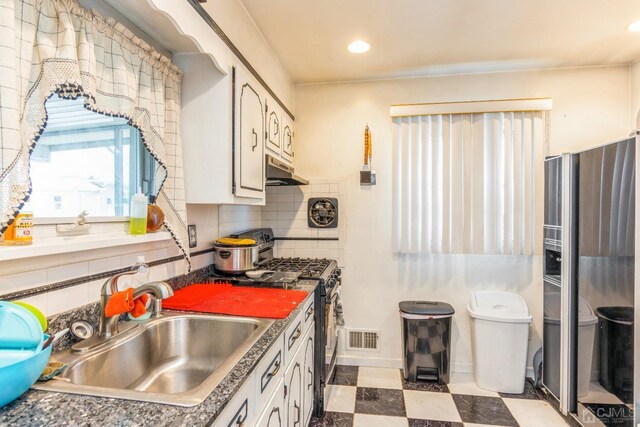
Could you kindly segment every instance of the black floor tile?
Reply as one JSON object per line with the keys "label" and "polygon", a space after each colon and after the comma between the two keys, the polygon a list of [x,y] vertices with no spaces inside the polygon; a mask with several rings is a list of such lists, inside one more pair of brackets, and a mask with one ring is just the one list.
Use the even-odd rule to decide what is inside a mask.
{"label": "black floor tile", "polygon": [[409,427],[463,427],[463,423],[446,421],[429,420],[415,419],[409,419]]}
{"label": "black floor tile", "polygon": [[406,412],[404,398],[402,390],[367,388],[358,387],[356,394],[355,413],[392,416],[406,416]]}
{"label": "black floor tile", "polygon": [[338,385],[353,386],[357,386],[358,369],[360,369],[356,366],[347,366],[337,365],[335,369],[335,374],[330,384]]}
{"label": "black floor tile", "polygon": [[539,400],[541,399],[536,392],[532,384],[529,379],[525,380],[524,392],[521,394],[499,393],[500,396],[504,398],[515,398],[524,399]]}
{"label": "black floor tile", "polygon": [[501,397],[488,397],[482,396],[460,395],[452,395],[458,411],[463,422],[468,423],[487,424],[505,426],[518,426],[518,424],[503,401]]}
{"label": "black floor tile", "polygon": [[352,427],[354,414],[345,413],[329,412],[325,412],[324,417],[322,418],[316,418],[314,417],[310,419],[309,427]]}
{"label": "black floor tile", "polygon": [[[623,404],[611,404],[589,403],[581,403],[605,425],[609,427],[633,427],[633,411],[627,406]],[[588,420],[585,420],[585,416],[583,416],[583,424],[588,425]]]}

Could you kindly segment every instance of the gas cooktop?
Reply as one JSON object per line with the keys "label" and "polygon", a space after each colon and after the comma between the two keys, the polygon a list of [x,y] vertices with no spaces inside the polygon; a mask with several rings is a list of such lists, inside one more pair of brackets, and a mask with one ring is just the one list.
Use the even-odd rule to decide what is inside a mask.
{"label": "gas cooktop", "polygon": [[273,258],[262,264],[261,267],[270,270],[281,272],[293,272],[300,273],[300,279],[313,279],[320,278],[323,274],[331,265],[333,261],[328,259],[289,258]]}

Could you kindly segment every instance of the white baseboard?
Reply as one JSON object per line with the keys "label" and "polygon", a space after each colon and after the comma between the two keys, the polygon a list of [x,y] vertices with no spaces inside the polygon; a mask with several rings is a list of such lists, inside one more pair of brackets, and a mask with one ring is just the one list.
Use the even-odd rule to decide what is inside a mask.
{"label": "white baseboard", "polygon": [[[375,357],[368,357],[344,355],[337,355],[337,364],[341,365],[371,367],[392,368],[401,369],[403,365],[402,359],[385,358]],[[451,372],[469,374],[473,374],[473,363],[453,363],[451,367]],[[534,378],[534,373],[533,369],[530,365],[526,370],[526,376],[530,378]]]}

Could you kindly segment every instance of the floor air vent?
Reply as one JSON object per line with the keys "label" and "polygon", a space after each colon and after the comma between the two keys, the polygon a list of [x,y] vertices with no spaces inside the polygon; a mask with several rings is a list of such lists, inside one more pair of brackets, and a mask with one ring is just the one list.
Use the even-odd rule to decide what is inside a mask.
{"label": "floor air vent", "polygon": [[348,330],[348,335],[347,350],[363,350],[378,351],[379,331],[365,330],[354,330],[350,329],[352,330]]}

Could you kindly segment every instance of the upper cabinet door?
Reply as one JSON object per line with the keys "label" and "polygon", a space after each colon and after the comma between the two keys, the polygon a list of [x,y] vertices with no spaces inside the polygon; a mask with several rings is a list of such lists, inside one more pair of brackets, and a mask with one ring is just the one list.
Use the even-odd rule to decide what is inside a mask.
{"label": "upper cabinet door", "polygon": [[285,112],[282,116],[282,157],[284,160],[292,163],[294,156],[294,141],[293,121]]}
{"label": "upper cabinet door", "polygon": [[234,141],[234,194],[239,197],[260,198],[264,197],[265,164],[264,159],[264,138],[265,134],[264,105],[260,95],[261,89],[249,76],[249,74],[239,67],[234,68],[235,87]]}
{"label": "upper cabinet door", "polygon": [[274,154],[280,156],[282,148],[281,149],[282,141],[282,126],[281,121],[282,115],[279,107],[275,101],[270,97],[268,97],[265,102],[266,106],[265,110],[266,112],[266,148]]}

